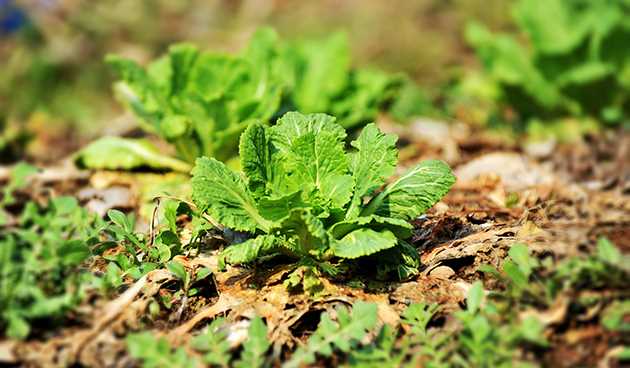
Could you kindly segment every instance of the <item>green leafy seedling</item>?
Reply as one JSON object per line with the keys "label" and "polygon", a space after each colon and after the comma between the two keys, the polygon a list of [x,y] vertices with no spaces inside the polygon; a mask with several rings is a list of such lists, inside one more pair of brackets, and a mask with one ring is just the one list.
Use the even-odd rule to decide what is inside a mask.
{"label": "green leafy seedling", "polygon": [[230,170],[222,163],[212,158],[199,158],[192,173],[193,199],[196,205],[225,227],[250,233],[253,238],[227,248],[223,254],[226,261],[233,264],[252,262],[265,255],[284,254],[297,259],[312,259],[321,263],[335,258],[351,260],[387,251],[387,259],[395,265],[400,275],[406,275],[418,266],[417,254],[404,241],[411,236],[411,226],[408,221],[422,214],[446,194],[456,179],[447,164],[436,160],[422,162],[383,188],[385,183],[395,170],[397,159],[396,136],[381,133],[374,124],[366,126],[356,140],[351,143],[354,149],[346,153],[344,148],[345,130],[330,116],[322,114],[303,115],[295,112],[284,114],[275,126],[269,127],[254,123],[241,135],[240,154],[244,175]]}
{"label": "green leafy seedling", "polygon": [[197,359],[190,357],[182,347],[177,348],[173,348],[163,336],[158,338],[149,332],[142,332],[128,335],[126,339],[127,349],[130,355],[141,363],[143,367],[150,368],[170,367],[179,368],[195,368],[199,366]]}
{"label": "green leafy seedling", "polygon": [[356,302],[353,307],[350,313],[345,309],[341,308],[337,310],[337,322],[333,321],[327,313],[323,315],[317,329],[305,345],[297,349],[292,356],[283,366],[284,368],[299,367],[305,364],[313,364],[317,356],[330,357],[335,350],[347,353],[357,346],[367,333],[375,327],[377,322],[377,305],[363,302]]}

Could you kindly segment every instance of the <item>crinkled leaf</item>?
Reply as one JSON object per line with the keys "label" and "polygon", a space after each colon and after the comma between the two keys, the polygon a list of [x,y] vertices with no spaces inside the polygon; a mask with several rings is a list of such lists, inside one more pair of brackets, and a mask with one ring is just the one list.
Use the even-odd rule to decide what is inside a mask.
{"label": "crinkled leaf", "polygon": [[348,168],[347,159],[344,152],[342,140],[345,136],[345,131],[338,125],[334,123],[334,118],[322,114],[304,115],[293,113],[287,113],[272,130],[274,146],[278,148],[280,157],[284,170],[284,184],[289,192],[302,189],[306,197],[315,201],[320,200],[331,203],[333,207],[341,208],[349,200],[352,193],[352,178],[347,174]]}
{"label": "crinkled leaf", "polygon": [[397,161],[397,150],[395,146],[397,139],[395,135],[382,133],[374,124],[369,124],[363,128],[361,133],[357,139],[350,144],[358,150],[350,155],[350,160],[349,164],[354,184],[354,192],[351,203],[346,215],[347,220],[359,216],[363,198],[370,194],[384,184],[386,179],[393,174]]}
{"label": "crinkled leaf", "polygon": [[226,248],[221,254],[225,261],[230,264],[241,264],[253,262],[259,257],[263,255],[268,254],[276,250],[279,246],[281,244],[280,239],[273,235],[260,235],[255,238],[247,240],[241,243],[233,244]]}
{"label": "crinkled leaf", "polygon": [[212,158],[203,157],[197,160],[196,165],[192,172],[192,180],[193,200],[199,208],[205,209],[209,214],[223,225],[236,230],[253,232],[257,229],[265,230],[269,229],[270,222],[263,218],[258,211],[254,200],[247,189],[245,183],[241,177],[227,168],[224,164]]}
{"label": "crinkled leaf", "polygon": [[329,115],[317,113],[313,114],[302,114],[298,112],[288,112],[281,117],[271,129],[272,133],[272,140],[274,144],[279,151],[285,153],[291,149],[294,140],[299,137],[311,133],[316,135],[323,131],[327,131],[333,135],[335,140],[341,141],[345,139],[346,133],[343,127],[335,123],[335,117]]}
{"label": "crinkled leaf", "polygon": [[412,234],[411,230],[413,227],[410,223],[402,219],[387,217],[383,217],[375,215],[368,215],[370,216],[358,217],[350,220],[346,220],[336,223],[330,228],[329,232],[334,239],[339,239],[352,231],[365,227],[368,227],[375,230],[387,229],[393,232],[398,238],[403,239],[409,238]]}
{"label": "crinkled leaf", "polygon": [[311,213],[310,209],[304,209],[298,208],[292,210],[289,216],[282,221],[274,226],[273,230],[279,231],[284,235],[290,238],[296,238],[299,245],[299,249],[288,249],[295,253],[303,255],[310,251],[319,251],[323,250],[324,246],[328,245],[329,240],[324,225],[321,220]]}
{"label": "crinkled leaf", "polygon": [[76,162],[81,166],[92,169],[135,169],[143,167],[148,167],[156,169],[168,169],[183,172],[190,172],[190,166],[185,162],[160,154],[157,148],[152,145],[149,141],[142,139],[137,139],[114,137],[105,137],[91,143],[80,151],[77,155]]}
{"label": "crinkled leaf", "polygon": [[251,66],[250,71],[252,82],[250,86],[251,90],[248,97],[252,99],[253,105],[250,114],[254,117],[266,120],[272,117],[278,110],[286,83],[285,71],[279,57],[279,40],[277,32],[271,28],[259,28],[254,34],[243,54],[243,58],[249,62]]}
{"label": "crinkled leaf", "polygon": [[371,229],[364,228],[353,231],[349,233],[339,240],[336,240],[331,243],[332,250],[335,256],[352,259],[373,254],[385,249],[394,247],[398,241],[395,235],[389,230],[376,231]]}
{"label": "crinkled leaf", "polygon": [[258,207],[259,211],[263,217],[271,221],[280,221],[288,217],[291,211],[297,208],[305,208],[309,206],[303,201],[301,191],[297,191],[281,197],[274,198],[268,197],[263,197],[258,200]]}
{"label": "crinkled leaf", "polygon": [[186,43],[172,45],[168,51],[168,58],[171,70],[170,77],[170,95],[175,96],[185,92],[188,88],[197,59],[201,53],[199,51],[194,45]]}
{"label": "crinkled leaf", "polygon": [[241,167],[248,179],[248,187],[254,196],[259,197],[265,193],[267,183],[273,180],[273,174],[274,170],[271,155],[271,145],[268,134],[267,129],[264,125],[256,123],[249,126],[241,136],[239,150],[241,163]]}
{"label": "crinkled leaf", "polygon": [[415,219],[440,200],[449,190],[455,181],[455,177],[446,163],[438,160],[427,160],[408,171],[393,183],[387,186],[383,192],[373,199],[360,215],[364,216],[375,214],[385,217],[392,217],[407,220]]}

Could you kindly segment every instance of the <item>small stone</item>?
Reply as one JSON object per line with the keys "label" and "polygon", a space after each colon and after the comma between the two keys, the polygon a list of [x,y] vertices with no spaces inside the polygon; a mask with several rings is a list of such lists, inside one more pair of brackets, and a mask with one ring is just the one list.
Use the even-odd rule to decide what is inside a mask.
{"label": "small stone", "polygon": [[441,266],[436,267],[430,271],[429,275],[432,277],[445,280],[448,279],[455,274],[454,270],[451,268],[443,265]]}

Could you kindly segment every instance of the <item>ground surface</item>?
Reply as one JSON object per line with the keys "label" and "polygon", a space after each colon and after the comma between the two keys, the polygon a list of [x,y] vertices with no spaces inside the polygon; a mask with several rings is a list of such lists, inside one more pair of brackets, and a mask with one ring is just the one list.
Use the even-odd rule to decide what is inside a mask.
{"label": "ground surface", "polygon": [[[276,263],[247,268],[234,267],[215,275],[214,282],[208,281],[197,296],[177,301],[169,312],[149,316],[148,307],[153,297],[173,290],[172,274],[164,270],[153,271],[110,299],[95,297],[88,300],[72,315],[64,328],[54,331],[41,330],[33,339],[17,344],[3,343],[4,355],[35,365],[79,364],[86,366],[126,366],[132,363],[125,351],[124,335],[131,330],[152,329],[176,344],[185,341],[211,318],[222,315],[235,322],[258,314],[265,318],[277,358],[301,343],[317,324],[319,314],[341,304],[351,305],[358,299],[379,304],[379,318],[383,323],[397,324],[402,310],[411,302],[439,303],[443,316],[460,308],[473,280],[482,279],[488,289],[495,284],[478,269],[484,263],[500,268],[511,244],[524,242],[535,255],[559,259],[593,253],[597,238],[605,235],[625,253],[630,253],[630,137],[629,133],[611,132],[599,137],[588,137],[580,143],[527,145],[512,144],[466,127],[428,122],[418,122],[404,129],[381,124],[385,128],[399,133],[407,144],[400,155],[407,166],[424,158],[442,158],[450,163],[459,179],[453,189],[442,201],[416,222],[412,243],[420,253],[423,269],[419,276],[404,282],[371,282],[369,273],[359,273],[343,279],[325,281],[325,290],[315,299],[300,293],[289,293],[282,284],[288,273],[286,264]],[[619,337],[604,331],[595,321],[601,310],[572,311],[567,297],[554,308],[535,312],[551,319],[546,330],[551,347],[537,353],[536,361],[549,366],[597,365],[603,361]],[[62,165],[44,170],[21,195],[43,201],[52,195],[75,194],[89,207],[101,213],[112,207],[130,211],[140,210],[142,197],[132,176],[113,173],[92,173],[77,171]],[[201,265],[216,269],[216,252],[209,247],[198,255],[181,259],[190,266]],[[627,300],[630,289],[614,290]],[[590,292],[600,295],[614,292],[604,288]]]}

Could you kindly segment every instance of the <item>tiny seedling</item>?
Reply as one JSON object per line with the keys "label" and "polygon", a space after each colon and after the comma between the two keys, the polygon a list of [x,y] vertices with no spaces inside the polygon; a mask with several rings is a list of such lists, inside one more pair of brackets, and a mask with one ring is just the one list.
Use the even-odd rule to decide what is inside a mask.
{"label": "tiny seedling", "polygon": [[59,321],[67,312],[80,303],[83,298],[89,274],[84,271],[81,266],[91,255],[91,248],[99,242],[99,233],[104,224],[81,207],[73,197],[58,197],[52,199],[46,207],[40,207],[31,201],[26,204],[18,220],[17,227],[2,228],[0,234],[0,331],[12,338],[24,338],[28,336],[35,321],[45,319],[55,322]]}

